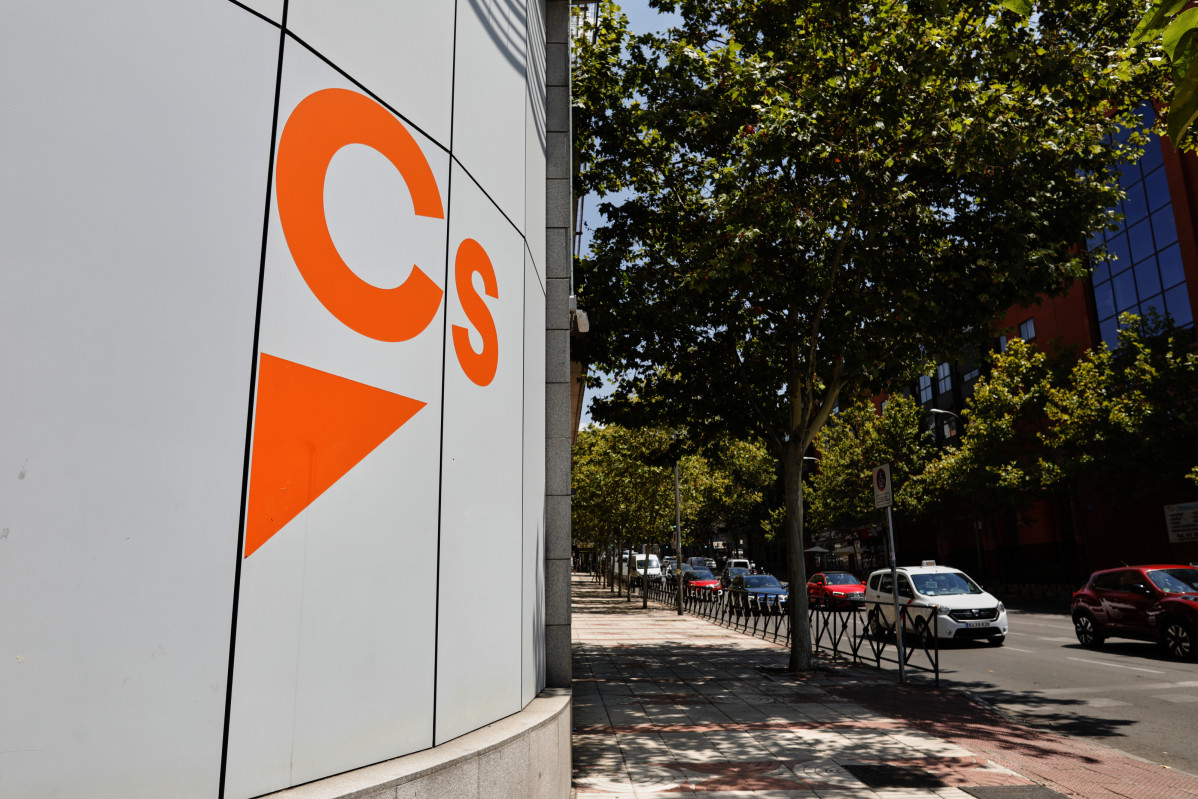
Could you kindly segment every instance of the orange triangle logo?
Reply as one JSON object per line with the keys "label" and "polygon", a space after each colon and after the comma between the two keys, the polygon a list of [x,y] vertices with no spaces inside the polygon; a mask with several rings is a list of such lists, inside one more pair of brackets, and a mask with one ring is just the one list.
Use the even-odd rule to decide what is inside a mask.
{"label": "orange triangle logo", "polygon": [[427,404],[425,403],[262,353],[260,360],[252,449],[246,533],[245,558],[249,556]]}

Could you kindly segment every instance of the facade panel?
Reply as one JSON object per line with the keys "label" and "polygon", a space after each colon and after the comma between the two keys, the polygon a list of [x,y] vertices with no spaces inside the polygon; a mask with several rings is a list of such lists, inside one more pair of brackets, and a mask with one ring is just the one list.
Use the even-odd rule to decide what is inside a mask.
{"label": "facade panel", "polygon": [[520,231],[525,232],[525,108],[528,94],[526,43],[528,32],[527,8],[522,0],[461,0],[458,5],[454,93],[453,142],[454,156]]}
{"label": "facade panel", "polygon": [[219,780],[245,432],[279,30],[230,3],[170,4],[116,0],[104,3],[25,3],[6,9],[0,31],[0,64],[11,79],[0,84],[0,175],[0,413],[0,461],[8,478],[0,482],[0,634],[7,654],[0,661],[4,724],[0,730],[0,794],[16,797],[214,797]]}
{"label": "facade panel", "polygon": [[[524,332],[524,246],[521,238],[483,193],[455,163],[453,176],[450,225],[451,267],[455,274],[449,281],[449,335],[446,340],[445,393],[438,610],[436,743],[442,743],[503,715],[515,712],[521,707],[522,553],[522,448]],[[487,268],[493,270],[493,282],[484,278]]]}
{"label": "facade panel", "polygon": [[546,685],[544,649],[545,597],[545,556],[546,510],[544,470],[546,430],[546,366],[545,291],[531,257],[526,255],[524,282],[523,497],[523,558],[522,703],[530,702]]}
{"label": "facade panel", "polygon": [[351,5],[335,0],[290,0],[288,7],[288,30],[299,38],[431,138],[449,148],[453,83],[454,25],[455,3],[419,0],[356,0]]}
{"label": "facade panel", "polygon": [[[290,40],[285,47],[274,189],[262,305],[259,372],[230,734],[229,795],[251,796],[431,746],[436,541],[444,268],[448,155],[360,91],[302,46]],[[419,279],[418,268],[433,285],[429,308],[410,306],[423,323],[391,331],[385,326],[404,308],[402,294]],[[305,492],[304,502],[283,511],[289,520],[257,531],[261,498],[282,492]],[[289,426],[272,445],[264,432],[278,417]],[[323,482],[310,476],[329,464],[336,468]],[[301,173],[315,160],[318,174],[305,183]],[[313,225],[328,232],[310,239]]]}
{"label": "facade panel", "polygon": [[520,711],[546,684],[545,647],[545,14],[542,2],[465,0],[455,3],[290,0],[190,3],[115,0],[106,3],[18,4],[0,28],[0,65],[23,78],[0,86],[7,121],[0,139],[0,368],[7,389],[0,398],[0,458],[17,478],[0,482],[0,636],[16,656],[0,661],[4,697],[0,793],[27,796],[249,798],[425,749]]}

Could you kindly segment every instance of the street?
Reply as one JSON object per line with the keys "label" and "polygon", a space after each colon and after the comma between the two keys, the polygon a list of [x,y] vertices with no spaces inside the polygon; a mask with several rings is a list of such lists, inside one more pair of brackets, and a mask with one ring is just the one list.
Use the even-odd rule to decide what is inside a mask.
{"label": "street", "polygon": [[969,643],[941,645],[942,686],[971,692],[974,696],[1035,726],[1045,726],[1069,735],[1083,737],[1174,768],[1198,774],[1198,750],[1192,745],[1198,726],[1194,711],[1198,704],[1198,663],[1169,660],[1155,644],[1117,639],[1108,641],[1102,649],[1084,649],[1077,643],[1067,611],[1052,613],[1009,610],[1010,632],[1004,648]]}

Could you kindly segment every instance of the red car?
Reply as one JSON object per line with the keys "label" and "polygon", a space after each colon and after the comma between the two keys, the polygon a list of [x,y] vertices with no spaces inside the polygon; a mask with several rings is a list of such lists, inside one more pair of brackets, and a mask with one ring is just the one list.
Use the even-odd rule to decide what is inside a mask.
{"label": "red car", "polygon": [[1182,565],[1143,565],[1096,571],[1081,589],[1073,594],[1071,609],[1077,638],[1084,647],[1100,647],[1107,638],[1116,637],[1159,642],[1172,658],[1195,659],[1198,655],[1198,568]]}
{"label": "red car", "polygon": [[852,573],[840,571],[827,571],[812,575],[807,584],[808,599],[810,604],[817,607],[861,607],[865,596],[865,585]]}
{"label": "red car", "polygon": [[694,568],[686,567],[684,573],[684,579],[686,587],[702,594],[713,593],[720,588],[720,580],[714,577],[711,571],[705,568]]}

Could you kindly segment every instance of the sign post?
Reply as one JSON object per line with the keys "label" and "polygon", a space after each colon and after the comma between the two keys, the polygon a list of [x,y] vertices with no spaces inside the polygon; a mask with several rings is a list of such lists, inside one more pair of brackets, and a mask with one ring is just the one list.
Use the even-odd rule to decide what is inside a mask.
{"label": "sign post", "polygon": [[643,543],[643,556],[642,567],[640,571],[640,575],[642,599],[642,609],[647,609],[647,605],[649,586],[648,571],[649,573],[648,545],[647,541]]}
{"label": "sign post", "polygon": [[885,508],[887,513],[889,553],[891,568],[891,586],[895,620],[896,640],[900,677],[900,683],[905,683],[905,651],[903,639],[903,627],[899,605],[899,591],[892,516],[893,494],[890,476],[890,464],[884,464],[873,469],[873,484],[875,509]]}
{"label": "sign post", "polygon": [[675,538],[674,536],[677,576],[678,581],[677,590],[677,615],[683,615],[683,585],[680,516],[679,464],[676,460],[674,472],[675,506]]}

